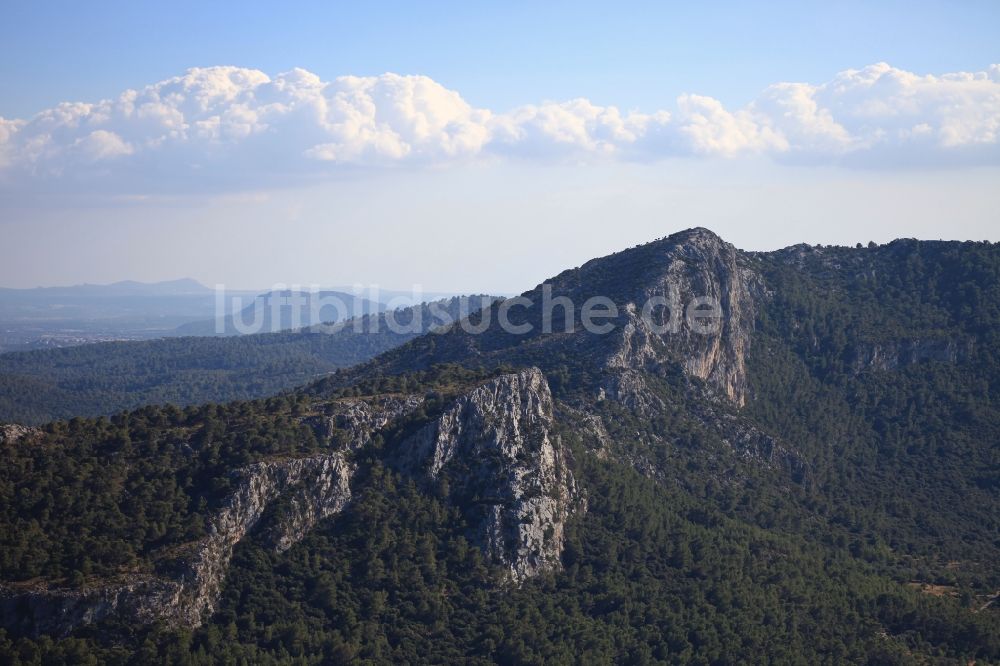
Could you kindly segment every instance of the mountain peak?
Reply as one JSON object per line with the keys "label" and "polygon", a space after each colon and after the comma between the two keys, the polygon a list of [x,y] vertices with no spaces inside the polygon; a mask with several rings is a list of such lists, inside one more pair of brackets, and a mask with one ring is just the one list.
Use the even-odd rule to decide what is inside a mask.
{"label": "mountain peak", "polygon": [[[763,296],[762,277],[751,268],[747,256],[706,228],[693,228],[603,257],[565,271],[521,295],[521,304],[503,314],[515,317],[501,322],[500,304],[490,310],[483,328],[476,333],[455,325],[448,334],[418,340],[355,371],[397,374],[409,368],[448,362],[496,363],[517,366],[534,365],[549,373],[564,368],[590,377],[596,383],[616,380],[623,373],[678,365],[689,375],[705,381],[736,406],[744,404],[747,384],[745,358],[758,301]],[[597,300],[609,306],[601,332],[584,324],[583,311]],[[693,308],[709,308],[716,323],[694,325]],[[612,390],[624,394],[626,389],[618,387]],[[520,333],[508,325],[513,321]],[[353,375],[346,373],[339,381]]]}
{"label": "mountain peak", "polygon": [[704,227],[693,227],[670,234],[665,239],[676,243],[698,241],[702,242],[721,243],[726,243],[723,239],[713,231]]}
{"label": "mountain peak", "polygon": [[672,253],[680,252],[681,255],[696,254],[714,255],[729,250],[736,250],[736,248],[712,231],[703,227],[694,227],[673,233],[666,237],[648,244],[651,246],[664,249]]}

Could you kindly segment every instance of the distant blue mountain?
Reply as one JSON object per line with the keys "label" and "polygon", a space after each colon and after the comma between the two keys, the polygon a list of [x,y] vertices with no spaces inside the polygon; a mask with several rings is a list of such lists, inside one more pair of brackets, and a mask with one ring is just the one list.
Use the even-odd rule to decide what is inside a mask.
{"label": "distant blue mountain", "polygon": [[[254,333],[268,333],[297,328],[304,328],[323,323],[336,323],[352,317],[380,313],[386,309],[385,304],[349,293],[337,291],[319,291],[315,292],[284,290],[260,294],[238,312],[224,317],[182,324],[171,335],[186,336],[229,336]],[[233,304],[231,299],[227,305]]]}

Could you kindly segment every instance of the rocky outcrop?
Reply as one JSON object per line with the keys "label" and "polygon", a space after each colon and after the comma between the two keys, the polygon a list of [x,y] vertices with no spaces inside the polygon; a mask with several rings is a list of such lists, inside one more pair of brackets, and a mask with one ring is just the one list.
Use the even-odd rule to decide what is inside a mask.
{"label": "rocky outcrop", "polygon": [[746,354],[749,347],[759,300],[765,293],[763,278],[752,269],[749,258],[708,230],[693,228],[652,245],[660,269],[643,283],[637,298],[624,306],[625,325],[620,327],[618,345],[606,362],[607,367],[641,369],[668,359],[678,362],[687,374],[705,381],[738,406],[745,403],[747,386]]}
{"label": "rocky outcrop", "polygon": [[[653,370],[667,363],[675,363],[691,376],[702,380],[738,407],[746,401],[747,381],[746,357],[761,299],[768,297],[764,281],[755,267],[760,259],[738,250],[706,229],[690,229],[657,241],[594,260],[560,274],[522,295],[518,303],[502,313],[500,304],[490,308],[484,331],[475,332],[456,325],[439,335],[427,336],[330,379],[332,387],[345,387],[374,374],[398,374],[438,363],[457,363],[478,368],[501,364],[540,367],[554,379],[563,366],[587,367],[593,373],[603,370]],[[501,319],[520,328],[506,327]]]}
{"label": "rocky outcrop", "polygon": [[29,439],[40,434],[38,429],[18,424],[0,424],[0,445],[12,445],[22,440]]}
{"label": "rocky outcrop", "polygon": [[[708,431],[713,432],[740,459],[756,467],[774,470],[796,483],[807,483],[809,479],[809,465],[801,454],[791,447],[759,429],[716,391],[705,385],[688,382],[686,389],[686,413]],[[612,399],[629,409],[633,414],[644,420],[653,420],[669,407],[650,385],[651,374],[627,369],[608,376],[600,390],[597,400]],[[626,460],[645,475],[658,478],[660,471],[650,461],[627,455]],[[581,417],[577,417],[575,430],[584,436],[594,427]],[[658,443],[670,442],[671,432],[664,432],[654,437]]]}
{"label": "rocky outcrop", "polygon": [[77,627],[92,624],[113,616],[134,622],[147,623],[159,619],[166,608],[172,608],[180,590],[179,583],[150,576],[133,575],[77,589],[63,589],[24,585],[0,585],[0,626],[17,635],[37,636],[42,634],[65,636]]}
{"label": "rocky outcrop", "polygon": [[648,417],[665,406],[662,399],[649,389],[642,372],[628,368],[611,374],[605,379],[598,395],[599,400],[610,398],[625,406],[638,415]]}
{"label": "rocky outcrop", "polygon": [[164,610],[164,617],[186,626],[197,626],[203,618],[214,609],[235,545],[252,530],[272,502],[287,491],[293,491],[291,514],[294,520],[282,526],[271,536],[277,548],[285,549],[301,539],[317,520],[340,511],[350,499],[349,484],[352,468],[341,455],[335,454],[252,464],[240,471],[241,481],[226,505],[211,521],[209,535],[199,543],[178,581],[180,586],[176,604]]}
{"label": "rocky outcrop", "polygon": [[972,341],[952,338],[944,339],[926,339],[917,338],[913,339],[890,340],[878,343],[860,343],[855,346],[851,364],[856,374],[867,370],[890,371],[909,365],[929,361],[954,364],[969,357],[972,352]]}
{"label": "rocky outcrop", "polygon": [[112,616],[142,624],[159,621],[178,626],[196,627],[214,610],[235,546],[255,527],[270,505],[281,495],[291,493],[287,508],[268,536],[278,551],[286,549],[302,538],[317,521],[341,510],[350,499],[351,466],[340,453],[285,460],[259,462],[238,470],[239,484],[223,507],[211,520],[207,537],[186,547],[172,576],[131,576],[121,580],[93,583],[77,590],[9,586],[0,592],[0,619],[4,625],[21,633],[66,635],[79,625],[93,623]]}
{"label": "rocky outcrop", "polygon": [[716,410],[707,404],[695,411],[705,426],[717,431],[723,440],[739,457],[755,466],[774,470],[795,483],[808,485],[811,481],[809,464],[800,453],[737,415]]}
{"label": "rocky outcrop", "polygon": [[570,430],[578,437],[587,449],[601,459],[605,459],[610,455],[612,447],[612,439],[608,432],[604,422],[600,416],[571,406],[565,403],[557,403],[556,419],[563,424],[571,424]]}
{"label": "rocky outcrop", "polygon": [[266,537],[278,553],[287,550],[300,541],[320,521],[343,510],[351,497],[349,483],[354,468],[339,455],[323,458],[316,468],[307,472],[285,495],[289,501],[273,516]]}
{"label": "rocky outcrop", "polygon": [[558,438],[552,436],[553,400],[542,372],[534,368],[498,377],[459,398],[444,414],[400,445],[397,466],[429,482],[446,483],[448,497],[464,509],[473,528],[472,536],[492,560],[506,569],[514,583],[560,567],[566,519],[581,506],[576,483],[568,465],[568,453]]}
{"label": "rocky outcrop", "polygon": [[340,399],[327,405],[327,415],[310,417],[306,421],[313,429],[320,441],[334,447],[343,446],[350,450],[355,450],[364,446],[370,442],[373,435],[391,422],[412,412],[423,403],[423,398],[415,395],[399,396],[390,395],[367,398]]}
{"label": "rocky outcrop", "polygon": [[[257,462],[235,471],[235,490],[209,522],[208,536],[174,550],[163,575],[126,575],[112,580],[90,581],[79,589],[63,589],[34,584],[8,585],[0,590],[0,624],[19,634],[68,634],[77,627],[114,618],[141,625],[159,621],[174,626],[196,627],[215,610],[235,546],[257,528],[262,541],[282,553],[303,538],[318,522],[343,510],[350,501],[354,467],[348,458],[350,451],[365,445],[376,432],[422,405],[421,397],[380,396],[375,398],[339,400],[328,404],[326,417],[308,417],[335,451],[306,457]],[[506,568],[515,582],[559,567],[566,519],[582,503],[567,462],[568,455],[558,438],[552,437],[553,401],[542,372],[533,369],[498,377],[461,396],[437,418],[400,446],[399,467],[429,482],[449,481],[452,500],[466,508],[475,528],[474,539],[493,560]],[[24,436],[26,432],[5,430],[3,436]]]}

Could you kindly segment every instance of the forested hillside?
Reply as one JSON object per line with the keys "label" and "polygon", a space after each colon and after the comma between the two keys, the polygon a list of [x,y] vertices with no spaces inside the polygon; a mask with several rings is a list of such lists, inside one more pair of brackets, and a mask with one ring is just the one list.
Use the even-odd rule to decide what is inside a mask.
{"label": "forested hillside", "polygon": [[[428,331],[436,322],[428,304],[392,312],[395,329],[388,326],[385,314],[371,315],[334,326],[321,325],[301,330],[230,337],[198,337],[166,338],[152,341],[107,343],[0,355],[0,421],[34,424],[77,416],[107,415],[149,404],[191,405],[268,396],[303,384],[338,368],[357,364]],[[476,310],[491,299],[485,296],[470,296],[463,307],[460,297],[435,302],[435,307],[456,319],[461,311]],[[415,315],[418,324],[410,331]]]}
{"label": "forested hillside", "polygon": [[[484,334],[457,327],[410,341],[371,360],[274,398],[190,407],[151,407],[100,419],[79,419],[3,431],[1,480],[0,659],[14,663],[403,663],[875,663],[1000,663],[1000,457],[1000,338],[1000,245],[903,241],[864,248],[795,247],[772,253],[744,253],[698,228],[590,262],[549,280],[554,293],[578,302],[603,294],[620,306],[612,333],[588,333],[577,316],[567,330],[516,335],[497,325],[498,303],[472,317],[474,324],[493,317]],[[677,289],[683,302],[708,294],[722,305],[721,327],[711,334],[657,331],[638,315],[637,302]],[[518,322],[541,322],[537,308],[515,310]],[[525,294],[541,303],[541,288]]]}

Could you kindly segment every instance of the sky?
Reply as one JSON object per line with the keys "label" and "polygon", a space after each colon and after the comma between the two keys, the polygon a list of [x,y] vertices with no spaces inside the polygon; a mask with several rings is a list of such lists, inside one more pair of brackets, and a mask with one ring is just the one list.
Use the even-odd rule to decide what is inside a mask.
{"label": "sky", "polygon": [[205,283],[257,289],[278,283],[420,285],[430,291],[517,292],[591,258],[693,226],[707,226],[741,248],[771,249],[799,242],[848,244],[901,237],[1000,240],[1000,4],[995,2],[551,3],[283,3],[280,8],[254,3],[7,2],[0,32],[0,287],[193,277]]}

